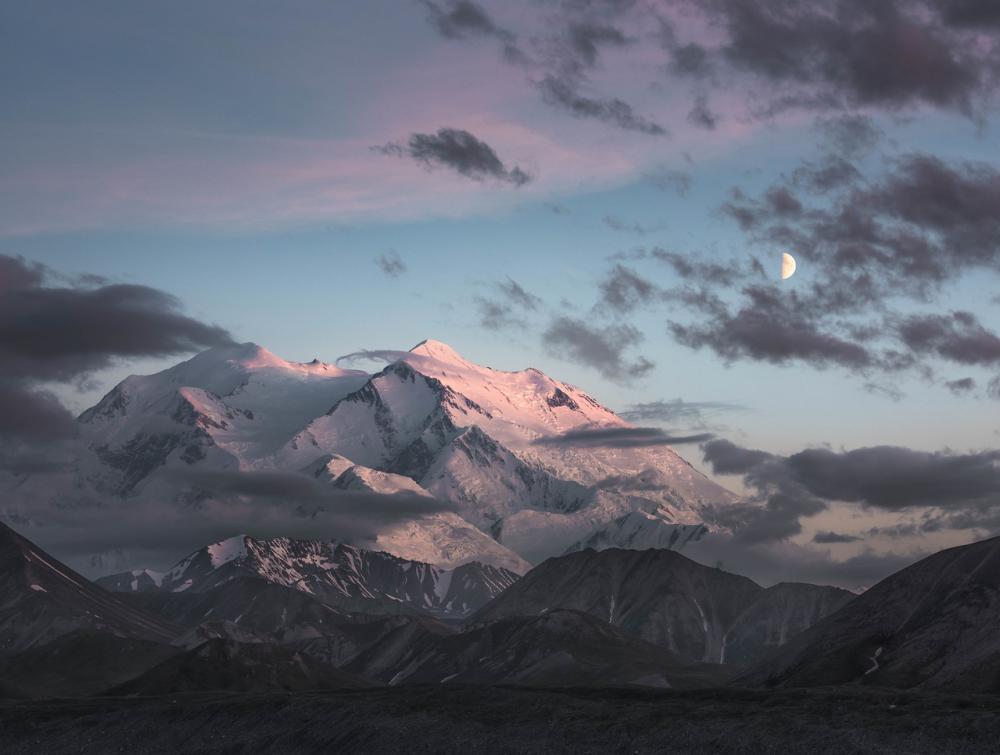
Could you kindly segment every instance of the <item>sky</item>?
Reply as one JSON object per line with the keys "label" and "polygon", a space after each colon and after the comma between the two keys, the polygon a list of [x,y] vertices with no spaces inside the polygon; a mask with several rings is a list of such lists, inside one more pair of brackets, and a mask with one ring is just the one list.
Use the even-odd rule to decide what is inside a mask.
{"label": "sky", "polygon": [[[706,0],[575,0],[310,2],[31,3],[15,0],[0,7],[0,254],[44,266],[68,287],[142,286],[177,297],[163,311],[262,345],[289,360],[330,360],[361,349],[405,349],[428,337],[444,341],[473,361],[504,369],[535,368],[583,388],[614,410],[675,432],[708,431],[743,449],[766,451],[772,467],[809,449],[826,449],[852,475],[856,449],[905,449],[898,468],[952,461],[983,484],[941,508],[910,498],[827,491],[822,511],[794,510],[795,539],[825,545],[844,557],[929,548],[995,533],[1000,495],[995,449],[1000,448],[1000,173],[995,90],[1000,72],[1000,11],[992,0],[852,0],[783,2]],[[185,327],[182,339],[163,348],[114,350],[73,370],[16,375],[48,387],[71,412],[85,409],[129,372],[153,372],[177,361],[184,345],[207,345],[212,334]],[[724,474],[708,449],[688,445],[680,453],[734,489],[773,495],[776,477],[744,465]],[[799,271],[786,282],[777,277],[784,250],[796,256]],[[916,530],[887,535],[900,522]]]}

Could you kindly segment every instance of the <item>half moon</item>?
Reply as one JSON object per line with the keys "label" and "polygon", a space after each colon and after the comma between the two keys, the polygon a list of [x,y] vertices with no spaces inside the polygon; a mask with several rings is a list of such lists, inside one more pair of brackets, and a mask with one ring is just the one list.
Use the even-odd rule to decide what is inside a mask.
{"label": "half moon", "polygon": [[781,279],[786,280],[794,274],[796,270],[796,261],[789,253],[783,253],[781,267]]}

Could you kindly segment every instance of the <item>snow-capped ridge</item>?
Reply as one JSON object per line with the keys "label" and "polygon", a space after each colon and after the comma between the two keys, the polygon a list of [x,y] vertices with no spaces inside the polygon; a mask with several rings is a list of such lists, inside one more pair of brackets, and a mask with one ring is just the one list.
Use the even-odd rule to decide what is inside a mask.
{"label": "snow-capped ridge", "polygon": [[[159,589],[165,592],[205,593],[225,586],[240,578],[251,578],[310,594],[328,604],[351,610],[397,613],[401,607],[441,615],[465,615],[483,605],[515,581],[519,576],[510,570],[477,562],[469,562],[451,569],[443,569],[428,563],[398,557],[386,552],[361,548],[353,545],[321,540],[301,540],[284,537],[261,539],[239,535],[208,545],[189,555],[168,571]],[[114,592],[136,592],[139,587],[118,575],[102,578],[102,585]]]}

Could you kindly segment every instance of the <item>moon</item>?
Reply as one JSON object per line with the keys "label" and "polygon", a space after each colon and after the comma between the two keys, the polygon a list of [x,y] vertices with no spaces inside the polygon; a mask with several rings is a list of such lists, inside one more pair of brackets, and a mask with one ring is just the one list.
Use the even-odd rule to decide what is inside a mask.
{"label": "moon", "polygon": [[783,253],[781,267],[781,279],[786,280],[794,274],[796,270],[796,260],[788,253]]}

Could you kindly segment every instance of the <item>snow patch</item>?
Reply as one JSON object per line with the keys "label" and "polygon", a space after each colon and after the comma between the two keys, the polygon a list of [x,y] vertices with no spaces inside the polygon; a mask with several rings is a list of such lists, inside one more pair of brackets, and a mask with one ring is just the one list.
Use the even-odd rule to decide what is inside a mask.
{"label": "snow patch", "polygon": [[213,568],[218,568],[224,564],[247,555],[246,543],[247,535],[239,535],[208,546],[207,549]]}

